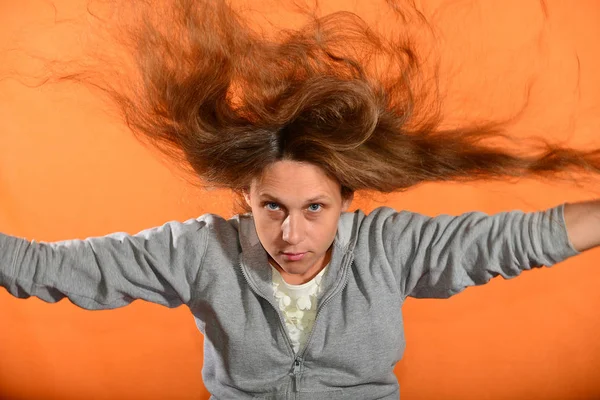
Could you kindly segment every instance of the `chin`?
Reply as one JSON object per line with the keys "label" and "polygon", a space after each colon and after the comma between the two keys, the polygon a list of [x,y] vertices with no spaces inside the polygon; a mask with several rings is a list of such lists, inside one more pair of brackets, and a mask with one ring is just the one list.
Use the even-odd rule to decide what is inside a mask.
{"label": "chin", "polygon": [[286,273],[293,274],[304,274],[308,269],[308,265],[309,267],[310,263],[302,263],[302,264],[291,262],[281,261],[280,263],[279,261],[279,265]]}

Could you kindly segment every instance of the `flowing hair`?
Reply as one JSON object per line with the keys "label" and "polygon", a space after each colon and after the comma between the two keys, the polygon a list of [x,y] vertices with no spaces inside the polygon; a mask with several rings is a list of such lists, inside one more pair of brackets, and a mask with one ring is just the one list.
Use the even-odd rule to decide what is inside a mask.
{"label": "flowing hair", "polygon": [[[109,95],[134,133],[166,154],[169,158],[188,170],[205,185],[241,191],[270,164],[279,160],[293,160],[315,164],[341,183],[344,197],[356,191],[400,192],[424,182],[502,179],[515,177],[560,178],[571,172],[600,173],[600,150],[576,150],[540,139],[526,147],[506,133],[507,121],[486,121],[443,129],[435,58],[417,45],[417,35],[433,37],[431,26],[412,3],[386,2],[398,22],[399,32],[384,36],[354,13],[344,12],[322,15],[306,9],[306,24],[295,28],[281,28],[254,21],[224,0],[173,0],[162,2],[130,0],[130,17],[114,37],[132,60],[127,79],[99,81],[87,73],[71,74],[61,78],[93,84]],[[408,26],[420,27],[411,31]]]}

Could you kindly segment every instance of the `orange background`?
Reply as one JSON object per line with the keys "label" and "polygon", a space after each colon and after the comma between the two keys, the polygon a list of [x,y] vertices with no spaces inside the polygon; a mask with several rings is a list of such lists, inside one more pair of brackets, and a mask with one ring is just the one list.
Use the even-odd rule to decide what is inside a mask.
{"label": "orange background", "polygon": [[[596,249],[556,266],[527,272],[514,280],[495,279],[485,286],[470,289],[446,301],[408,299],[403,308],[408,349],[396,369],[403,399],[600,399],[600,250]],[[182,220],[209,212],[230,216],[234,207],[228,192],[202,191],[191,187],[130,136],[129,132],[106,113],[102,101],[84,88],[66,84],[29,88],[12,79],[0,80],[0,232],[45,241],[89,237],[122,230],[131,233],[172,220]],[[427,16],[435,16],[443,59],[441,77],[447,96],[445,105],[450,119],[505,116],[519,107],[528,79],[535,77],[529,107],[518,127],[518,134],[539,134],[581,146],[599,146],[600,116],[600,5],[594,1],[426,1],[421,4]],[[187,308],[170,309],[139,301],[119,310],[87,312],[66,301],[49,305],[37,299],[16,300],[0,289],[0,399],[208,399],[201,377],[203,340]],[[599,188],[523,181],[517,184],[429,184],[403,194],[359,198],[353,206],[369,210],[382,204],[427,214],[456,213],[476,209],[491,213],[508,209],[536,210],[564,202],[599,197]],[[48,1],[0,1],[0,72],[32,61],[15,49],[26,48],[50,52],[72,46],[78,40],[53,24],[55,13]],[[59,16],[77,16],[82,9],[82,1],[55,0]],[[367,0],[360,2],[358,12],[377,12]],[[329,9],[341,8],[341,2],[327,2]],[[43,33],[58,30],[58,36]]]}

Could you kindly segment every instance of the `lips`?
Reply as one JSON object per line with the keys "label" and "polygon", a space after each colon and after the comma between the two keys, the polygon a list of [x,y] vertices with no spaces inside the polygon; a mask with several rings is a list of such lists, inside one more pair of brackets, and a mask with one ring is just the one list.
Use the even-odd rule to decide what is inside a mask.
{"label": "lips", "polygon": [[287,261],[297,261],[302,259],[306,253],[307,252],[295,253],[291,253],[283,252],[282,254]]}

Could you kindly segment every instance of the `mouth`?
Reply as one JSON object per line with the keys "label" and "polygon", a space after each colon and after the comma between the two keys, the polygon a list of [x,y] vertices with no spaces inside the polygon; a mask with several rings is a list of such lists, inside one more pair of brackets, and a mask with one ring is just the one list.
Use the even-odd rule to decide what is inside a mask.
{"label": "mouth", "polygon": [[306,253],[307,252],[297,253],[290,253],[282,252],[283,256],[286,261],[298,261],[302,259]]}

